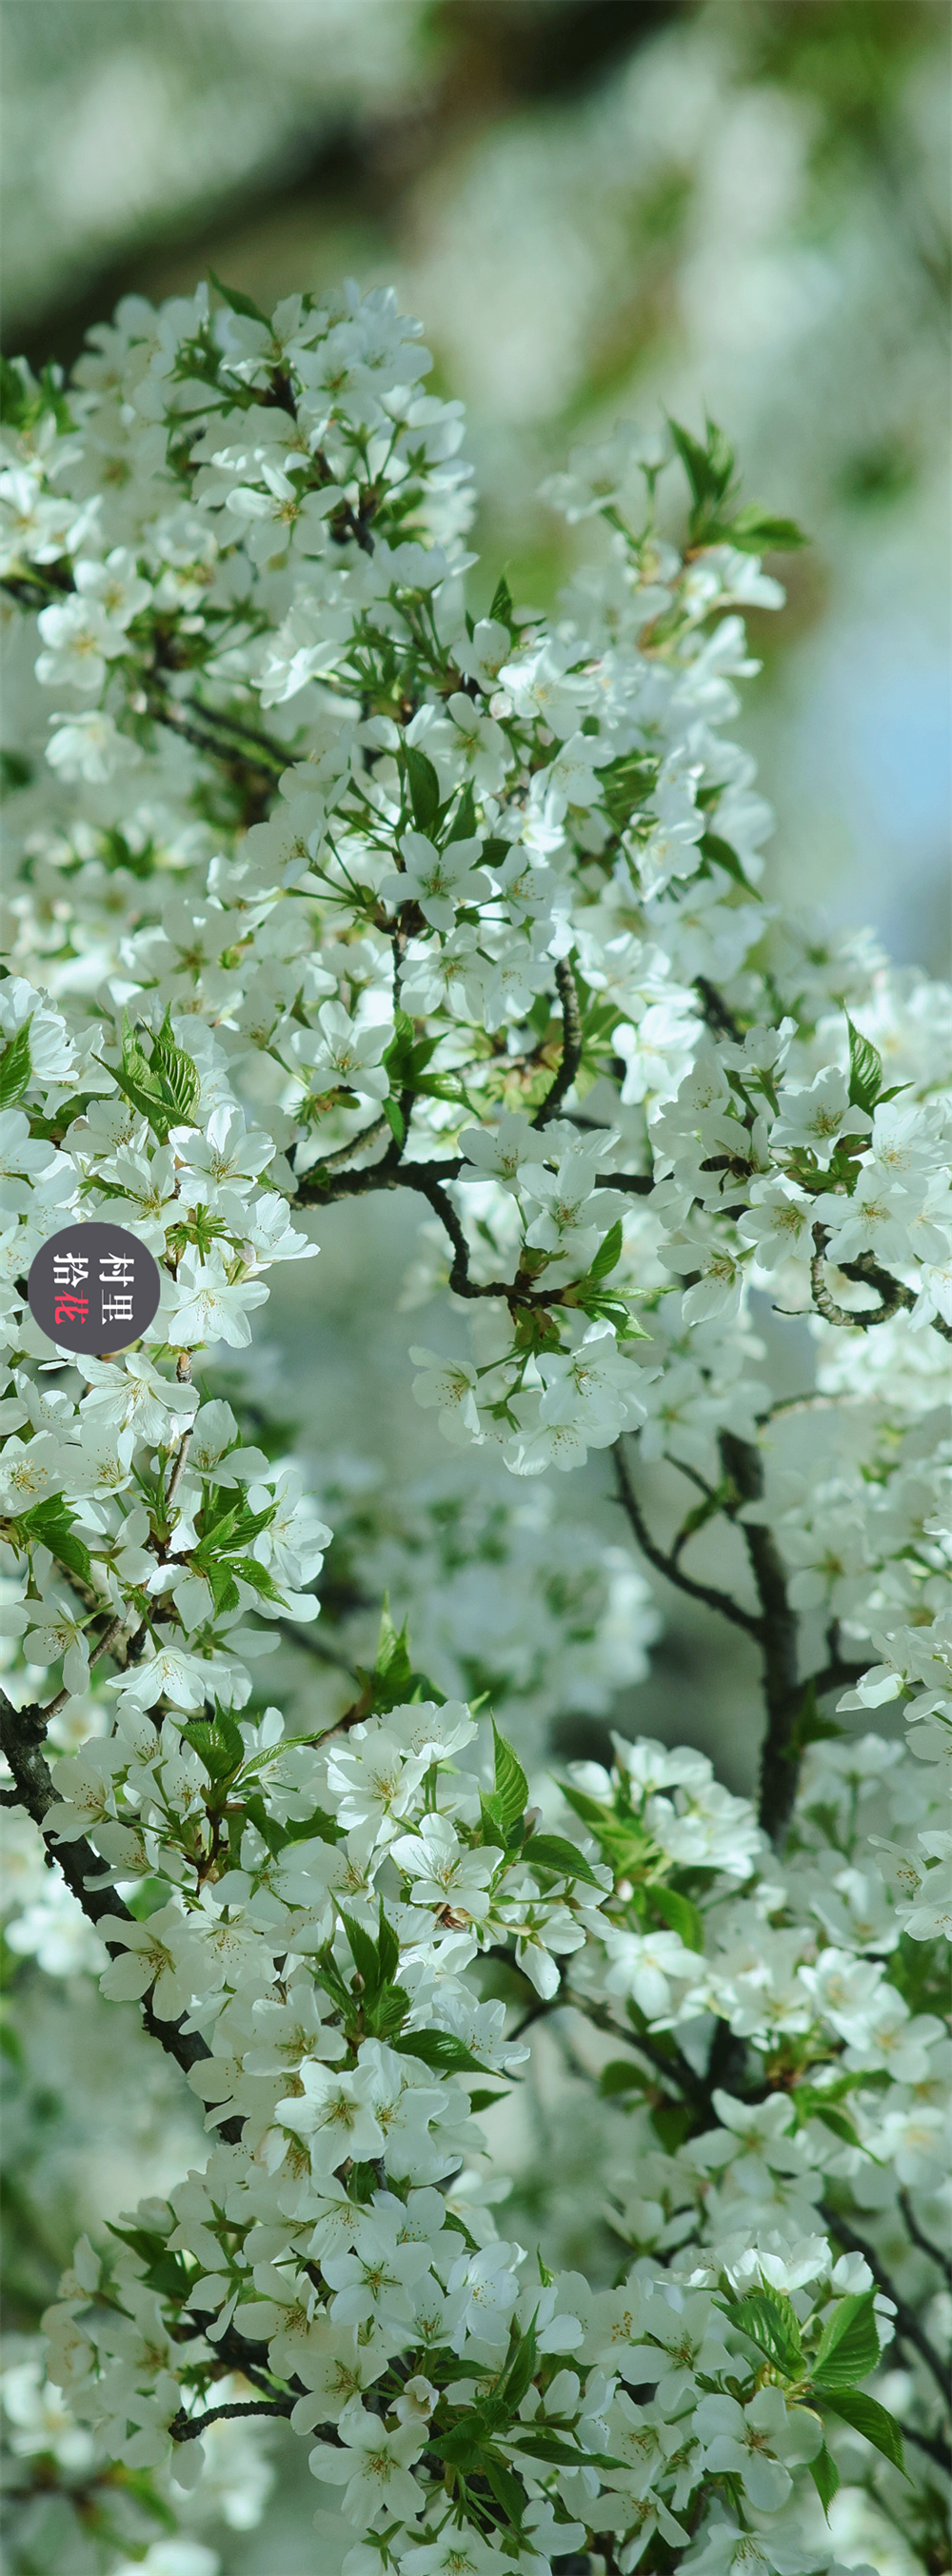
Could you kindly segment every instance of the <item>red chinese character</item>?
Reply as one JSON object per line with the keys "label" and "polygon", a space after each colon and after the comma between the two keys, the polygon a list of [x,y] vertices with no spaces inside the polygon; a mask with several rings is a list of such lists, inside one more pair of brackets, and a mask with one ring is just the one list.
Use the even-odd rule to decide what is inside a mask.
{"label": "red chinese character", "polygon": [[88,1299],[69,1293],[62,1293],[57,1296],[54,1311],[54,1320],[55,1324],[80,1322],[84,1324],[88,1321]]}

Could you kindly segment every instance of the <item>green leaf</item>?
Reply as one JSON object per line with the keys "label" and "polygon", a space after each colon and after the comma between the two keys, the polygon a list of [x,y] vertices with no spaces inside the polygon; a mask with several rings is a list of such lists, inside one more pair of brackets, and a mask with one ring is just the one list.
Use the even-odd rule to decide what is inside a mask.
{"label": "green leaf", "polygon": [[703,1954],[705,1940],[703,1917],[695,1904],[682,1893],[668,1886],[652,1885],[648,1891],[650,1902],[670,1929],[677,1934],[686,1948]]}
{"label": "green leaf", "polygon": [[470,2095],[470,2109],[476,2115],[501,2101],[509,2099],[508,2093],[504,2091],[492,2091],[484,2089],[474,2089]]}
{"label": "green leaf", "polygon": [[528,1802],[528,1781],[512,1748],[499,1732],[493,1719],[493,1737],[495,1762],[494,1799],[504,1830],[507,1842],[512,1829],[522,1817]]}
{"label": "green leaf", "polygon": [[504,573],[499,579],[491,603],[489,613],[490,618],[507,625],[511,631],[513,620],[513,599],[508,581]]}
{"label": "green leaf", "polygon": [[63,388],[62,370],[52,361],[45,365],[38,379],[34,379],[26,359],[0,360],[0,416],[4,424],[22,433],[30,432],[45,413],[52,413],[60,431],[67,431],[75,426]]}
{"label": "green leaf", "polygon": [[716,834],[706,830],[699,844],[701,855],[710,864],[717,864],[738,884],[750,892],[750,883],[737,855],[729,843]]}
{"label": "green leaf", "polygon": [[197,1754],[212,1781],[217,1785],[233,1776],[240,1768],[244,1759],[244,1744],[240,1729],[230,1713],[219,1710],[213,1722],[206,1719],[193,1719],[183,1724],[180,1731],[183,1739]]}
{"label": "green leaf", "polygon": [[269,318],[253,300],[242,291],[226,285],[209,265],[207,273],[211,284],[233,312],[262,324],[270,335],[272,327]]}
{"label": "green leaf", "polygon": [[523,1845],[521,1855],[531,1869],[537,1866],[556,1871],[560,1874],[580,1879],[595,1887],[599,1884],[589,1863],[567,1837],[545,1833],[532,1835]]}
{"label": "green leaf", "polygon": [[431,2028],[405,2033],[391,2043],[399,2053],[419,2058],[429,2068],[447,2074],[473,2072],[486,2076],[490,2071],[477,2059],[456,2034],[441,2029]]}
{"label": "green leaf", "polygon": [[633,2090],[644,2090],[645,2072],[635,2061],[616,2059],[609,2062],[602,2070],[599,2078],[598,2089],[601,2099],[611,2099]]}
{"label": "green leaf", "polygon": [[345,1838],[346,1831],[333,1816],[318,1808],[307,1818],[290,1822],[284,1829],[286,1841],[290,1844],[295,1844],[316,1838],[331,1845]]}
{"label": "green leaf", "polygon": [[397,1144],[403,1146],[406,1130],[404,1118],[398,1104],[391,1096],[382,1102],[382,1113],[388,1124]]}
{"label": "green leaf", "polygon": [[874,2291],[849,2294],[839,2302],[825,2328],[812,2368],[812,2375],[817,2386],[825,2389],[850,2388],[877,2366],[881,2354],[875,2319]]}
{"label": "green leaf", "polygon": [[189,1123],[200,1091],[200,1077],[192,1058],[175,1044],[168,1009],[157,1037],[153,1040],[151,1058],[147,1058],[125,1011],[122,1022],[122,1048],[120,1068],[107,1068],[118,1088],[147,1120],[162,1143],[166,1142],[172,1126]]}
{"label": "green leaf", "polygon": [[32,1013],[0,1055],[0,1110],[15,1105],[21,1098],[28,1087],[32,1071],[30,1043]]}
{"label": "green leaf", "polygon": [[393,1980],[399,1965],[399,1943],[395,1932],[384,1911],[383,1901],[379,1900],[377,1951],[381,1981],[388,1983]]}
{"label": "green leaf", "polygon": [[176,1111],[178,1123],[187,1124],[200,1091],[200,1077],[193,1059],[175,1043],[169,1008],[153,1044],[151,1071],[159,1076],[164,1098]]}
{"label": "green leaf", "polygon": [[593,1259],[588,1274],[590,1280],[599,1281],[607,1277],[617,1265],[622,1253],[622,1223],[619,1218],[610,1228]]}
{"label": "green leaf", "polygon": [[[468,781],[464,788],[447,837],[448,844],[474,837],[477,832],[477,820],[472,786]],[[510,845],[504,844],[507,855]]]}
{"label": "green leaf", "polygon": [[823,2100],[822,2096],[814,2096],[810,2105],[810,2112],[835,2135],[844,2142],[866,2154],[872,2152],[863,2146],[853,2123],[841,2109]]}
{"label": "green leaf", "polygon": [[93,1567],[88,1548],[73,1533],[73,1513],[60,1495],[44,1499],[20,1517],[13,1526],[25,1545],[45,1545],[57,1562],[86,1585],[93,1585]]}
{"label": "green leaf", "polygon": [[0,797],[4,798],[31,783],[34,775],[34,767],[28,757],[20,751],[8,748],[0,749]]}
{"label": "green leaf", "polygon": [[538,2350],[534,2315],[528,2327],[521,2333],[514,2329],[514,2343],[510,2358],[497,2393],[510,2420],[517,2415],[519,2406],[533,2379],[538,2365]]}
{"label": "green leaf", "polygon": [[18,365],[4,356],[0,360],[0,419],[4,425],[18,431],[27,422],[30,406],[30,389]]}
{"label": "green leaf", "polygon": [[483,2472],[493,2494],[506,2512],[513,2527],[520,2531],[526,2499],[524,2492],[513,2472],[500,2461],[487,2456],[483,2463]]}
{"label": "green leaf", "polygon": [[548,2463],[577,2470],[588,2455],[569,2445],[564,2437],[542,2424],[536,2429],[529,2427],[523,2434],[513,2437],[514,2446],[521,2453],[541,2459]]}
{"label": "green leaf", "polygon": [[879,1099],[882,1083],[882,1062],[876,1047],[856,1028],[846,1013],[849,1034],[850,1074],[849,1097],[850,1103],[871,1114]]}
{"label": "green leaf", "polygon": [[723,530],[723,536],[740,550],[758,554],[769,551],[793,551],[811,542],[797,522],[789,518],[774,515],[755,502],[744,506]]}
{"label": "green leaf", "polygon": [[835,2394],[823,2388],[820,2392],[825,2409],[846,2422],[905,2475],[903,2445],[900,2427],[881,2403],[865,2393],[855,2390],[838,2390]]}
{"label": "green leaf", "polygon": [[840,2486],[840,2475],[837,2465],[825,2443],[814,2459],[806,2462],[828,2520],[829,2506]]}
{"label": "green leaf", "polygon": [[691,2110],[685,2103],[669,2102],[653,2104],[649,2114],[652,2125],[665,2153],[674,2156],[683,2144],[691,2128]]}
{"label": "green leaf", "polygon": [[788,2378],[796,2378],[802,2375],[804,2365],[799,2326],[792,2304],[786,2296],[765,2288],[758,2291],[751,2291],[738,2300],[724,2298],[718,2301],[729,2324],[748,2337],[765,2357]]}
{"label": "green leaf", "polygon": [[362,1980],[365,1993],[371,1996],[378,1991],[381,1981],[377,1946],[369,1932],[353,1918],[342,1912],[342,1925],[357,1970]]}
{"label": "green leaf", "polygon": [[504,1853],[507,1843],[507,1836],[498,1800],[480,1791],[481,1839],[483,1846],[494,1846]]}
{"label": "green leaf", "polygon": [[441,799],[439,781],[436,771],[426,754],[415,746],[407,744],[403,747],[407,782],[415,827],[423,834],[430,837],[439,813]]}
{"label": "green leaf", "polygon": [[727,496],[734,471],[734,453],[723,432],[707,417],[705,424],[706,435],[704,446],[669,415],[668,423],[672,439],[687,476],[694,505],[691,515],[691,534],[696,537],[702,534]]}

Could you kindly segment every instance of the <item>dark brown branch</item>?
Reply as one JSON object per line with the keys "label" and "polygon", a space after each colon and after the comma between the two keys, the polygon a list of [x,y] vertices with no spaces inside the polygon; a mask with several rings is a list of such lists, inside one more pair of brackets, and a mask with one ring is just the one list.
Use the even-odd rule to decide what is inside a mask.
{"label": "dark brown branch", "polygon": [[638,2032],[628,2023],[619,2023],[605,2006],[597,2004],[589,1996],[577,1996],[567,1987],[559,2000],[577,2009],[595,2027],[621,2040],[644,2057],[658,2076],[674,2087],[696,2114],[710,2115],[710,2103],[704,2079],[692,2068],[680,2049],[674,2043],[669,2054],[649,2036]]}
{"label": "dark brown branch", "polygon": [[743,1030],[714,983],[702,974],[694,979],[694,988],[698,996],[705,1025],[715,1034],[728,1037],[735,1043],[742,1043]]}
{"label": "dark brown branch", "polygon": [[942,2434],[928,2435],[904,2421],[901,2426],[903,2439],[911,2442],[934,2462],[945,2475],[952,2475],[952,2445]]}
{"label": "dark brown branch", "polygon": [[[788,1600],[786,1568],[772,1533],[758,1521],[745,1521],[740,1524],[761,1608],[757,1629],[762,1648],[762,1680],[768,1723],[761,1750],[758,1817],[763,1829],[775,1843],[782,1838],[796,1795],[799,1765],[791,1756],[791,1742],[804,1693],[798,1677],[798,1620]],[[759,1503],[763,1493],[763,1465],[756,1446],[723,1431],[719,1442],[725,1474],[732,1480],[740,1503]]]}
{"label": "dark brown branch", "polygon": [[549,1091],[534,1118],[533,1125],[537,1130],[543,1128],[557,1112],[573,1083],[581,1061],[583,1036],[577,989],[573,972],[567,960],[561,958],[555,965],[555,980],[562,1006],[563,1040],[561,1064]]}
{"label": "dark brown branch", "polygon": [[898,2195],[899,2203],[909,2236],[918,2249],[939,2268],[952,2289],[952,2261],[939,2247],[935,2246],[920,2228],[911,2204],[908,2191],[902,2187]]}
{"label": "dark brown branch", "polygon": [[[815,1251],[811,1264],[811,1286],[815,1306],[825,1320],[837,1326],[864,1332],[889,1322],[899,1310],[910,1311],[917,1302],[916,1293],[882,1267],[871,1253],[862,1254],[854,1261],[836,1263],[844,1277],[872,1289],[880,1298],[879,1308],[847,1310],[837,1305],[823,1277],[830,1231],[818,1223],[813,1229]],[[952,1327],[937,1314],[929,1319],[934,1329],[946,1340],[952,1341]]]}
{"label": "dark brown branch", "polygon": [[296,2400],[290,2396],[283,2399],[226,2403],[208,2410],[201,2417],[189,2417],[181,2409],[168,2426],[170,2437],[178,2444],[200,2438],[207,2429],[216,2422],[238,2418],[289,2418]]}
{"label": "dark brown branch", "polygon": [[[202,700],[188,699],[180,702],[187,711],[210,723],[223,727],[238,739],[237,746],[239,753],[242,741],[250,744],[258,754],[263,754],[277,771],[284,772],[295,757],[290,749],[251,725]],[[223,748],[228,759],[234,758],[234,752],[229,744]],[[260,758],[251,765],[261,767]]]}
{"label": "dark brown branch", "polygon": [[678,1588],[728,1619],[754,1639],[760,1636],[761,1624],[754,1614],[746,1610],[725,1593],[685,1574],[672,1554],[663,1550],[651,1536],[634,1489],[621,1441],[615,1444],[613,1452],[618,1490],[617,1498],[625,1512],[642,1553],[653,1566]]}
{"label": "dark brown branch", "polygon": [[895,2309],[895,2335],[914,2349],[939,2387],[944,2403],[948,2402],[948,2366],[934,2349],[915,2315],[901,2296],[877,2255],[865,2239],[859,2236],[842,2216],[824,2201],[819,2208],[827,2230],[846,2251],[859,2254],[865,2259],[877,2287],[891,2302]]}
{"label": "dark brown branch", "polygon": [[322,1637],[314,1634],[311,1628],[285,1618],[279,1618],[272,1624],[290,1645],[298,1647],[315,1658],[346,1673],[350,1679],[356,1681],[359,1677],[355,1668],[344,1655],[326,1643]]}
{"label": "dark brown branch", "polygon": [[862,1661],[853,1662],[836,1658],[820,1670],[807,1676],[802,1687],[806,1690],[811,1684],[817,1699],[835,1690],[845,1690],[855,1683],[869,1668],[869,1657]]}
{"label": "dark brown branch", "polygon": [[[107,1916],[131,1922],[135,1919],[114,1888],[89,1883],[103,1876],[103,1861],[84,1836],[68,1842],[56,1842],[44,1830],[44,1818],[58,1797],[41,1746],[45,1737],[46,1711],[34,1706],[18,1712],[0,1691],[0,1748],[12,1773],[19,1804],[29,1813],[43,1837],[49,1864],[57,1868],[89,1921],[98,1927]],[[200,2034],[156,2015],[148,1995],[139,2004],[145,2029],[186,2073],[212,2053]],[[241,2139],[243,2120],[232,2118],[220,2124],[220,2134],[232,2144]],[[109,1932],[100,1935],[109,1944]]]}

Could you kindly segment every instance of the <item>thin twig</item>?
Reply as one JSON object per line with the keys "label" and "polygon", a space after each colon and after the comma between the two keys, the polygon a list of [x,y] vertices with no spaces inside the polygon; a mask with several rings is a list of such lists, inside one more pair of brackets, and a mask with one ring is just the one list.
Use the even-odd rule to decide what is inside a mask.
{"label": "thin twig", "polygon": [[952,2262],[922,2231],[915,2216],[907,2189],[901,2188],[898,2195],[899,2203],[909,2235],[913,2243],[940,2269],[952,2289]]}
{"label": "thin twig", "polygon": [[928,2435],[904,2421],[901,2426],[903,2438],[914,2443],[924,2454],[931,2458],[937,2467],[947,2476],[952,2474],[952,2444],[942,2434]]}
{"label": "thin twig", "polygon": [[613,1452],[618,1489],[617,1498],[626,1514],[642,1552],[650,1563],[679,1589],[725,1617],[756,1640],[761,1634],[761,1624],[755,1615],[736,1603],[730,1595],[686,1575],[671,1554],[665,1552],[651,1536],[634,1489],[622,1445],[621,1440],[614,1445]]}
{"label": "thin twig", "polygon": [[303,1627],[291,1620],[279,1617],[273,1624],[286,1641],[325,1663],[346,1673],[350,1679],[356,1681],[360,1678],[356,1669],[343,1654],[327,1644],[323,1638],[312,1633],[310,1627]]}

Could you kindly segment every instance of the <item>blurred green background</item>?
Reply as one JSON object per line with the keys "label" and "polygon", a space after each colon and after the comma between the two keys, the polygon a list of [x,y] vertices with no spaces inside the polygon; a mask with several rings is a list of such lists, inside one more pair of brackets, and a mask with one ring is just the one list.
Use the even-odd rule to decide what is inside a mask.
{"label": "blurred green background", "polygon": [[548,600],[573,548],[534,497],[573,439],[627,416],[651,422],[664,404],[698,425],[705,403],[739,446],[748,491],[803,520],[815,542],[790,568],[787,617],[757,620],[769,670],[745,723],[780,815],[776,859],[784,890],[874,922],[895,955],[942,966],[948,875],[946,392],[948,97],[946,0],[466,0],[4,0],[5,348],[71,360],[87,327],[132,288],[156,298],[189,288],[209,263],[262,301],[346,271],[369,283],[395,278],[410,308],[423,316],[440,387],[466,398],[484,504],[477,536],[489,589],[503,557],[523,598]]}
{"label": "blurred green background", "polygon": [[[750,621],[766,666],[741,722],[778,812],[772,891],[873,925],[896,957],[945,971],[948,869],[947,328],[949,270],[947,0],[278,0],[3,0],[4,348],[70,363],[87,329],[131,289],[157,299],[190,289],[208,265],[262,302],[348,272],[365,284],[392,280],[424,322],[440,390],[465,398],[482,497],[473,590],[482,603],[505,562],[518,600],[548,603],[569,571],[578,543],[536,500],[537,485],[577,440],[629,417],[651,425],[665,406],[697,428],[707,406],[738,447],[746,493],[802,520],[814,542],[778,567],[790,590],[786,615]],[[24,1961],[16,1971],[22,2058],[8,2124],[8,2194],[20,2248],[7,2279],[13,2332],[29,2330],[80,2225],[94,2224],[204,2151],[197,2120],[124,2011],[121,2026],[84,1981],[57,1988]],[[409,1339],[461,1344],[457,1316],[395,1314],[393,1286],[415,1243],[415,1214],[395,1203],[315,1219],[321,1261],[280,1275],[267,1326],[291,1365],[306,1451],[379,1454],[394,1483],[452,1463],[409,1399]],[[648,1681],[625,1696],[625,1726],[710,1749],[733,1788],[749,1783],[759,1722],[748,1650],[667,1590],[665,1631]],[[589,2104],[546,2041],[534,2086],[498,2143],[518,2187],[502,2226],[548,2228],[549,2255],[601,2264]],[[262,2528],[208,2533],[230,2576],[301,2576],[338,2555],[310,2526],[314,2487],[290,2445]],[[560,1507],[621,1538],[599,1460],[559,1492]],[[267,1686],[286,1704],[305,1659],[278,1658]],[[649,1488],[660,1526],[671,1501],[661,1469]],[[90,2132],[81,2078],[93,2066],[98,2112]],[[559,1750],[581,1750],[577,1720],[553,1733]],[[553,2180],[547,2218],[534,2198],[541,2171]]]}

